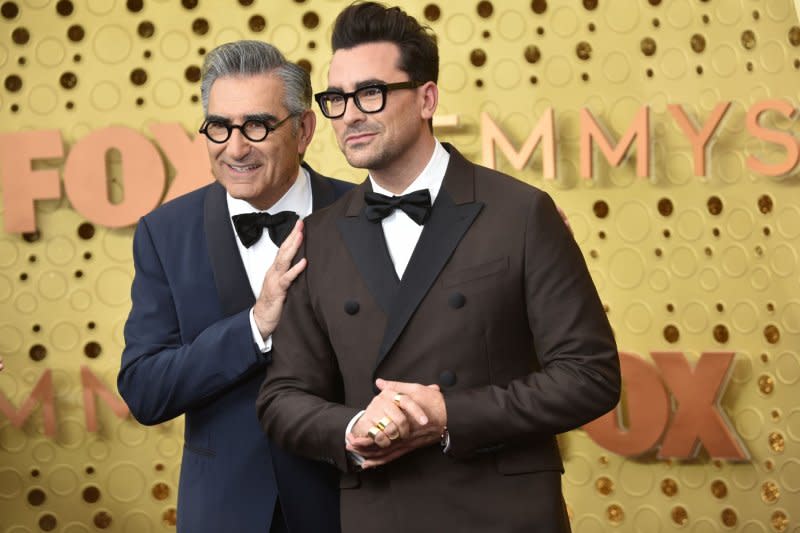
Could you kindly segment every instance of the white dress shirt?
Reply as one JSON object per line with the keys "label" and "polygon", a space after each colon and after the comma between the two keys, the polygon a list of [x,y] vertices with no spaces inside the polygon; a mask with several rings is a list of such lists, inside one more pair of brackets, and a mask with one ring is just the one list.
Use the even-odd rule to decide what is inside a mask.
{"label": "white dress shirt", "polygon": [[[385,239],[398,279],[401,279],[424,227],[415,223],[403,210],[397,209],[381,221]],[[449,160],[449,154],[437,140],[431,159],[416,179],[402,192],[398,196],[425,189],[429,189],[432,205],[435,200],[441,187]],[[374,192],[390,196],[396,195],[378,185],[370,174],[369,178]]]}
{"label": "white dress shirt", "polygon": [[[242,259],[253,294],[257,298],[260,293],[266,272],[272,264],[277,254],[278,248],[272,241],[266,231],[258,241],[248,248],[243,245],[236,234],[232,219],[234,215],[260,211],[244,200],[233,198],[230,194],[226,194],[227,205],[231,219],[231,226],[240,255]],[[265,211],[271,215],[281,211],[294,211],[303,219],[312,212],[312,195],[309,172],[301,165],[298,177],[288,191],[275,204]],[[262,338],[254,319],[252,307],[250,313],[250,322],[254,340],[262,352],[268,352],[271,348],[271,336],[266,339]]]}

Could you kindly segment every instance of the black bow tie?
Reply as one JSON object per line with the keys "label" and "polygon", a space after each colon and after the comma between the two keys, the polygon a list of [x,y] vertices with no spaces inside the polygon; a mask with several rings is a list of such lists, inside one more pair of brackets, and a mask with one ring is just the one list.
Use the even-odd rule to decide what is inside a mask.
{"label": "black bow tie", "polygon": [[389,196],[369,191],[365,193],[365,202],[367,206],[365,210],[366,218],[373,222],[377,222],[390,215],[396,209],[400,209],[404,212],[415,222],[419,225],[424,224],[430,214],[431,208],[431,199],[429,189],[423,189],[400,196]]}
{"label": "black bow tie", "polygon": [[263,233],[263,229],[266,228],[271,239],[276,246],[280,246],[290,233],[299,217],[297,213],[290,211],[282,211],[272,215],[267,213],[257,212],[236,215],[232,217],[233,222],[238,236],[243,245],[248,248],[257,242],[261,237]]}

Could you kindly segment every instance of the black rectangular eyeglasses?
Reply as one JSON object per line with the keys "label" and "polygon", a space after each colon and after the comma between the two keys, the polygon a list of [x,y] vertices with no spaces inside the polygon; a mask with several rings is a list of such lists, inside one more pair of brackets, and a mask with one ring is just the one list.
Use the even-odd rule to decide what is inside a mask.
{"label": "black rectangular eyeglasses", "polygon": [[347,93],[339,91],[326,91],[315,94],[315,98],[324,116],[330,119],[340,118],[345,113],[348,99],[352,97],[357,108],[365,113],[378,113],[384,109],[386,102],[386,94],[390,91],[402,89],[411,89],[419,87],[424,83],[416,81],[408,81],[387,84],[381,83],[370,84],[359,88],[352,92]]}

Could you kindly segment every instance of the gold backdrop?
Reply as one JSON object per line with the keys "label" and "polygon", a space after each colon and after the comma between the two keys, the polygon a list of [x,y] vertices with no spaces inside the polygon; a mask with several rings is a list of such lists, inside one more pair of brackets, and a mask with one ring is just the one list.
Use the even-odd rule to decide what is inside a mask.
{"label": "gold backdrop", "polygon": [[[800,26],[792,0],[501,0],[468,2],[408,0],[403,7],[436,30],[441,52],[439,138],[455,143],[473,162],[483,162],[487,131],[482,115],[491,117],[517,151],[550,107],[556,120],[556,179],[542,177],[542,147],[517,171],[498,148],[496,167],[551,193],[567,215],[607,309],[621,349],[652,364],[651,351],[681,352],[693,363],[705,352],[735,352],[733,371],[718,403],[751,458],[740,463],[713,458],[703,449],[687,460],[661,460],[655,449],[637,457],[623,457],[598,445],[583,429],[560,437],[566,465],[564,488],[575,532],[800,532],[800,408],[797,403],[800,374],[800,289],[797,251],[800,239],[798,168],[776,177],[753,172],[748,157],[775,164],[787,160],[787,148],[755,136],[746,126],[746,113],[757,103],[778,98],[796,109],[800,98]],[[62,188],[60,198],[36,202],[36,231],[19,233],[0,230],[0,352],[7,367],[0,375],[0,397],[8,400],[0,418],[0,532],[109,530],[136,533],[173,529],[183,425],[180,419],[148,429],[113,411],[104,391],[115,391],[132,275],[131,227],[111,229],[78,213]],[[111,126],[131,127],[160,150],[169,180],[177,171],[150,129],[155,123],[178,122],[191,137],[201,122],[199,75],[204,53],[220,43],[242,38],[265,39],[310,69],[316,91],[325,87],[331,23],[346,0],[0,0],[0,133],[10,155],[22,131],[60,130],[65,153],[33,162],[33,171],[62,173],[71,148],[90,133]],[[597,157],[592,178],[580,176],[581,109],[585,108],[617,139],[626,132],[643,106],[649,106],[650,162],[646,177],[636,176],[637,149],[617,167]],[[668,109],[678,103],[699,128],[720,103],[733,103],[707,149],[706,176],[697,176],[692,146]],[[306,159],[324,173],[356,181],[364,176],[345,165],[326,120],[322,120]],[[112,150],[106,157],[108,190],[97,193],[118,202],[124,195],[123,155]],[[771,111],[761,119],[762,126],[797,138],[797,121]],[[15,178],[1,162],[0,220],[9,228],[9,185]],[[34,410],[26,420],[19,416],[28,397]],[[55,433],[48,434],[47,417],[55,420]],[[90,416],[96,400],[97,427]]]}

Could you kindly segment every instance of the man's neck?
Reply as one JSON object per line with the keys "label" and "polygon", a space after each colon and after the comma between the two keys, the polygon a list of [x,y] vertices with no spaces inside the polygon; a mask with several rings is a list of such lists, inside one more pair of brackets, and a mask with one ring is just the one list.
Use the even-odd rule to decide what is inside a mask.
{"label": "man's neck", "polygon": [[425,135],[404,154],[389,167],[382,169],[370,170],[370,175],[377,184],[394,194],[399,194],[406,190],[422,172],[432,158],[436,144],[435,138],[431,135]]}

